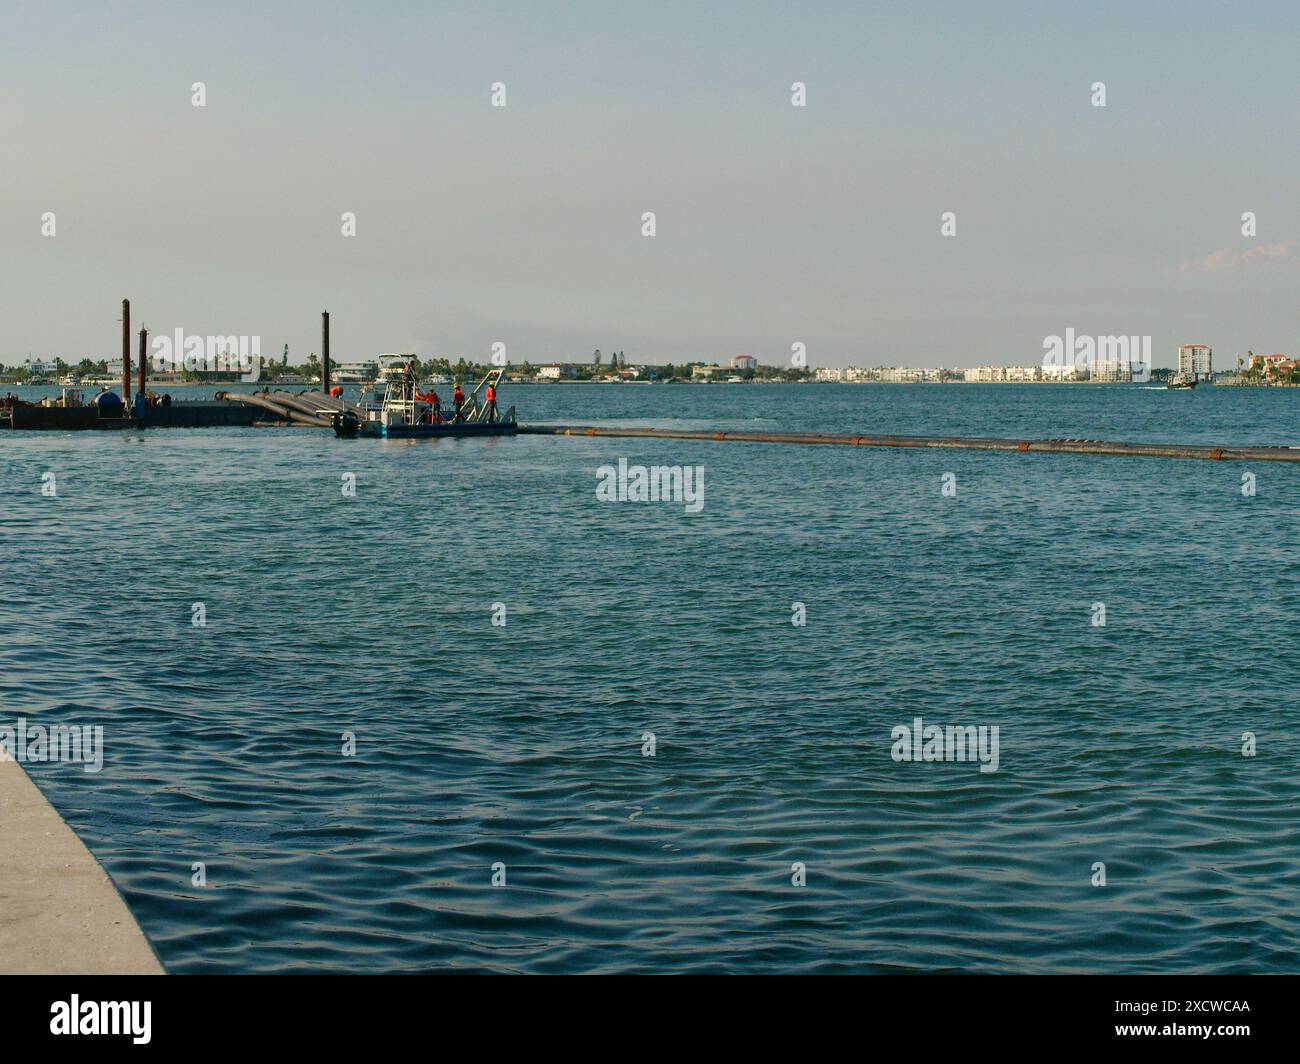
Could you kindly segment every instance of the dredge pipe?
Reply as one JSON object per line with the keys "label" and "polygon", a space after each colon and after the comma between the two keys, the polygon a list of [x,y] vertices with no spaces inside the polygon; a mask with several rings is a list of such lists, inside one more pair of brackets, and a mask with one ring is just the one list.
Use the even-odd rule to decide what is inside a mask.
{"label": "dredge pipe", "polygon": [[1075,439],[1053,439],[1037,440],[1009,438],[811,433],[781,433],[583,426],[520,425],[517,432],[525,434],[601,437],[655,438],[811,445],[815,444],[878,447],[983,450],[1222,460],[1293,462],[1300,463],[1300,447],[1274,446],[1225,447],[1170,443],[1130,443]]}
{"label": "dredge pipe", "polygon": [[328,424],[328,415],[321,412],[323,405],[312,398],[282,391],[264,393],[273,401],[294,409],[308,416],[315,418],[324,418]]}
{"label": "dredge pipe", "polygon": [[332,428],[331,423],[322,418],[306,414],[290,406],[272,401],[262,393],[244,394],[225,392],[217,392],[215,398],[221,400],[234,401],[257,406],[272,412],[279,418],[319,428]]}
{"label": "dredge pipe", "polygon": [[297,396],[321,408],[326,408],[332,411],[341,411],[347,409],[348,405],[345,400],[318,392],[299,392]]}

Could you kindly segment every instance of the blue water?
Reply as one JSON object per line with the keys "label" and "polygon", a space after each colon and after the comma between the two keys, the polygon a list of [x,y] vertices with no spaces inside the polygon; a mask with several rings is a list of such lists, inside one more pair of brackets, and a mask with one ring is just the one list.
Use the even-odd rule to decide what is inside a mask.
{"label": "blue water", "polygon": [[[0,559],[0,718],[103,724],[107,766],[29,765],[33,777],[108,869],[171,972],[428,971],[1293,971],[1300,967],[1300,742],[1297,735],[1300,467],[1279,464],[548,437],[450,441],[341,441],[311,429],[0,435],[5,498]],[[1118,386],[558,386],[503,389],[525,421],[1300,444],[1300,390],[1207,389],[1185,394]],[[598,502],[596,468],[629,463],[704,466],[704,506]],[[891,729],[913,721],[1000,728],[1000,765],[895,762]],[[57,498],[39,493],[44,472],[57,474]],[[193,862],[206,863],[207,886],[191,885]],[[205,604],[207,627],[191,625],[193,603]],[[656,756],[642,757],[642,733],[656,735]],[[342,496],[343,474],[356,474],[356,498]],[[790,624],[794,602],[805,604],[807,626]],[[791,885],[793,863],[806,865],[806,886]]]}

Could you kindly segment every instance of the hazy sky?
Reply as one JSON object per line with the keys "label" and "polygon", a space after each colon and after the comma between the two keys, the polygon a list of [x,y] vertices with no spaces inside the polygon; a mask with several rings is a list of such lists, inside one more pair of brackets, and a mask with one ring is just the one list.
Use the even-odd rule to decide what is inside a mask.
{"label": "hazy sky", "polygon": [[[0,12],[0,358],[116,356],[120,299],[153,331],[261,335],[265,353],[289,343],[294,362],[318,347],[320,310],[331,310],[333,356],[344,360],[389,351],[486,359],[499,339],[513,361],[589,358],[594,347],[657,363],[747,353],[776,364],[801,340],[813,365],[1039,363],[1047,334],[1151,334],[1156,365],[1170,365],[1179,342],[1209,342],[1225,368],[1239,351],[1295,351],[1300,270],[1300,8],[1290,3],[897,3],[393,3],[75,4],[4,2]],[[807,108],[791,107],[791,82],[807,82]],[[957,212],[957,236],[940,236],[942,212]],[[357,237],[340,235],[342,212],[357,213]],[[641,236],[641,212],[656,212],[657,236]],[[1242,237],[1242,211],[1257,213],[1258,235]],[[490,85],[506,83],[507,107],[491,107]],[[206,82],[207,107],[191,106],[192,82]],[[57,236],[41,237],[44,211],[56,212]],[[1094,81],[1106,83],[1107,107],[1091,106]]]}

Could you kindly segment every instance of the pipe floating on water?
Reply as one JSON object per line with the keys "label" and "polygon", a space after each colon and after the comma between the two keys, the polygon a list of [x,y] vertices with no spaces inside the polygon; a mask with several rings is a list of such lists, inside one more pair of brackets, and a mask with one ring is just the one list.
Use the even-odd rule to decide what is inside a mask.
{"label": "pipe floating on water", "polygon": [[1006,438],[854,434],[737,432],[591,426],[520,425],[518,433],[574,436],[656,438],[789,444],[1012,451],[1218,460],[1300,462],[1300,447],[1272,446],[1228,447],[1168,443],[1130,443],[1075,439],[1034,440]]}

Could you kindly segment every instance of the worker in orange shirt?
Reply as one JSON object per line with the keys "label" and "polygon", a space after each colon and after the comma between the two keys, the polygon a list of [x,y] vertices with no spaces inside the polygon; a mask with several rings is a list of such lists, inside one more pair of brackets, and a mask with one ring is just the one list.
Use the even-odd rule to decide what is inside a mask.
{"label": "worker in orange shirt", "polygon": [[494,385],[490,383],[486,387],[484,395],[489,421],[494,422],[498,421],[498,416],[496,402],[496,393]]}

